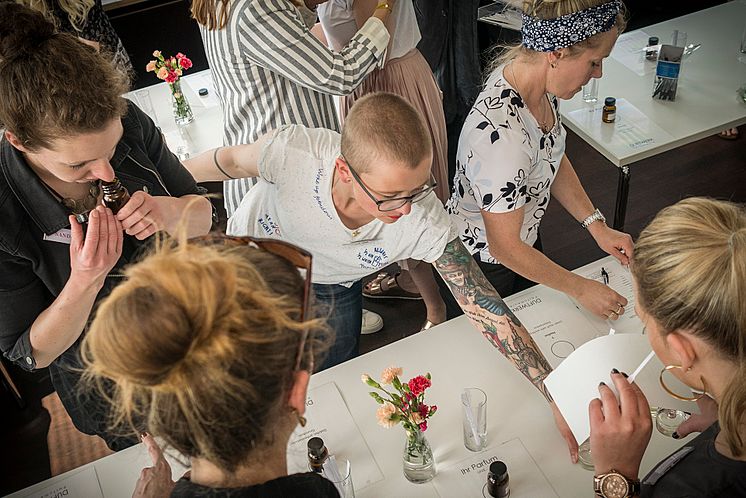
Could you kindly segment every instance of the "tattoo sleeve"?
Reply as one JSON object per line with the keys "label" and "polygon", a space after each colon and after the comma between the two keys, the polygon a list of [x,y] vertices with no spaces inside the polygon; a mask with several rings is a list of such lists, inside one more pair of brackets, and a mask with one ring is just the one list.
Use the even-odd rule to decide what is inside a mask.
{"label": "tattoo sleeve", "polygon": [[552,399],[543,382],[546,377],[551,371],[551,367],[529,333],[491,285],[460,240],[456,238],[447,245],[443,254],[433,265],[444,280],[470,321],[484,336],[496,348],[537,388],[548,401]]}

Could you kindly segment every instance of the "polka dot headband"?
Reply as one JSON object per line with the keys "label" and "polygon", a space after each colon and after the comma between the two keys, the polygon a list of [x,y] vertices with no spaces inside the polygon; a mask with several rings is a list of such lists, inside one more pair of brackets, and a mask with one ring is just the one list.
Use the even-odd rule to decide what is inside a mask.
{"label": "polka dot headband", "polygon": [[522,16],[523,22],[521,31],[523,39],[522,43],[526,48],[541,52],[549,52],[574,45],[597,34],[609,31],[615,24],[616,18],[622,7],[622,0],[614,0],[609,2],[553,19],[541,19],[524,14]]}

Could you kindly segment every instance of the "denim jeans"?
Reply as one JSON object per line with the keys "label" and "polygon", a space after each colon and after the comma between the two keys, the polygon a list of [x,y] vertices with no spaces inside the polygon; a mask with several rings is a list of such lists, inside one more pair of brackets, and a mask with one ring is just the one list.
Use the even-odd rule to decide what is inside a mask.
{"label": "denim jeans", "polygon": [[334,333],[334,340],[322,365],[315,371],[320,371],[356,357],[358,353],[361,330],[363,301],[362,292],[362,281],[358,281],[349,288],[336,284],[313,284],[315,298],[321,313],[327,315],[327,323]]}

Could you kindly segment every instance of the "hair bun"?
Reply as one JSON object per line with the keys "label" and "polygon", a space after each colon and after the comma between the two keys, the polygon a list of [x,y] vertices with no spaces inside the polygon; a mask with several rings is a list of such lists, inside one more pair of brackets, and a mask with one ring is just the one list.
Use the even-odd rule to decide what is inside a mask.
{"label": "hair bun", "polygon": [[11,1],[0,1],[0,61],[5,62],[33,53],[41,44],[55,35],[55,26],[39,12]]}

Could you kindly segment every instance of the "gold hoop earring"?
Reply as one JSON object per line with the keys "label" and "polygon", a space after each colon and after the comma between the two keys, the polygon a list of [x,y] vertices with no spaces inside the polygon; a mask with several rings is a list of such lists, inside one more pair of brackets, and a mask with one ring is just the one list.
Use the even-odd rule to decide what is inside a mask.
{"label": "gold hoop earring", "polygon": [[305,427],[307,424],[307,419],[299,413],[296,409],[292,409],[293,412],[296,416],[298,424],[302,427]]}
{"label": "gold hoop earring", "polygon": [[555,69],[557,67],[557,63],[555,62],[551,62],[550,65],[551,68]]}
{"label": "gold hoop earring", "polygon": [[663,368],[660,373],[659,378],[659,382],[661,386],[668,394],[674,398],[679,400],[686,401],[695,402],[704,397],[706,393],[706,384],[703,377],[700,376],[703,386],[699,394],[691,397],[682,396],[672,391],[664,382],[663,375],[665,371],[669,371],[675,369],[679,369],[683,370],[683,367],[678,365],[668,365]]}

